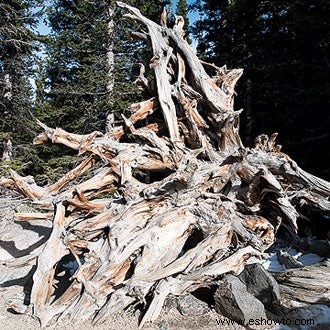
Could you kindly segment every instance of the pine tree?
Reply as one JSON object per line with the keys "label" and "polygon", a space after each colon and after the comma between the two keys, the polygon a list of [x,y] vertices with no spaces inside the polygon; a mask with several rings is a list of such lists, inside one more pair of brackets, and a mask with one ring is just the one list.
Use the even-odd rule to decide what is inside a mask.
{"label": "pine tree", "polygon": [[[115,10],[115,3],[111,0],[93,2],[86,0],[78,1],[56,0],[49,10],[49,19],[52,30],[50,41],[48,47],[48,62],[47,66],[48,90],[48,103],[53,108],[51,118],[44,118],[70,130],[91,131],[95,129],[102,129],[105,122],[106,115],[111,110],[115,110],[132,102],[131,82],[127,87],[127,82],[132,80],[132,75],[137,73],[137,62],[143,59],[142,53],[145,48],[141,41],[130,43],[125,32],[127,23],[123,20],[119,20]],[[156,16],[160,17],[163,6],[166,2],[162,1],[131,1],[133,5],[140,7],[143,13],[153,19]],[[130,60],[126,57],[130,52]]]}
{"label": "pine tree", "polygon": [[[226,63],[231,68],[239,67],[244,68],[244,74],[238,86],[237,108],[244,107],[242,127],[246,143],[251,144],[254,137],[263,132],[271,133],[279,128],[279,134],[286,151],[294,155],[303,166],[319,175],[329,177],[328,170],[318,169],[313,159],[322,153],[321,150],[328,150],[329,138],[328,130],[330,117],[325,110],[328,106],[326,97],[328,86],[328,64],[329,45],[326,41],[328,37],[327,20],[330,10],[329,4],[319,0],[306,2],[284,0],[280,1],[253,1],[249,0],[221,1],[201,0],[195,6],[202,16],[194,27],[194,34],[199,40],[198,51],[205,59],[221,66]],[[306,151],[310,156],[306,158]]]}
{"label": "pine tree", "polygon": [[223,8],[228,4],[228,1],[213,1],[203,0],[194,2],[191,6],[193,10],[198,12],[199,18],[194,24],[191,30],[198,43],[197,46],[197,52],[200,58],[209,60],[215,63],[219,54],[219,49],[222,27],[223,22],[221,20],[222,16],[221,16]]}
{"label": "pine tree", "polygon": [[[94,2],[87,0],[57,0],[50,3],[48,9],[48,19],[51,30],[48,40],[46,50],[47,55],[45,64],[39,67],[39,78],[37,82],[37,106],[35,111],[39,119],[46,123],[51,123],[73,132],[90,132],[94,130],[105,130],[106,120],[109,114],[115,113],[115,121],[122,119],[120,113],[132,103],[141,99],[140,91],[131,83],[138,74],[139,63],[144,62],[147,57],[148,48],[144,41],[133,39],[129,32],[127,19],[122,19],[114,0],[105,0]],[[45,161],[46,176],[57,177],[75,162],[75,158],[63,158],[64,153],[55,146],[48,148],[42,145],[39,149],[39,154]],[[133,5],[137,5],[150,18],[159,20],[165,1],[131,1]],[[50,162],[56,162],[59,170],[48,174],[47,169]],[[149,63],[144,63],[147,69]]]}
{"label": "pine tree", "polygon": [[[32,29],[35,25],[37,21],[37,12],[32,10],[34,6],[38,5],[38,1],[28,1],[16,0],[14,1],[6,1],[0,2],[0,142],[3,138],[13,140],[14,147],[17,149],[18,144],[22,145],[32,138],[31,129],[28,112],[32,105],[32,97],[33,91],[29,80],[33,75],[33,66],[34,52],[37,48],[37,39]],[[22,155],[24,148],[21,148],[14,156]]]}
{"label": "pine tree", "polygon": [[99,2],[56,0],[49,9],[49,22],[52,30],[47,47],[47,56],[46,73],[48,86],[47,101],[51,109],[49,118],[44,118],[45,121],[50,120],[55,121],[58,125],[70,130],[80,129],[89,130],[97,129],[100,114],[106,112],[107,102],[110,93],[109,88],[111,81],[107,59],[108,43],[107,25],[110,20],[108,9],[108,1],[97,1]]}

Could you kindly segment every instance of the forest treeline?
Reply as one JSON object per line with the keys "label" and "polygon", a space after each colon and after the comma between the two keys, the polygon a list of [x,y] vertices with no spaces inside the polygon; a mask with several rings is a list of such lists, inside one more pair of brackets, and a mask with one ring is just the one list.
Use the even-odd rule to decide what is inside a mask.
{"label": "forest treeline", "polygon": [[[3,141],[11,140],[13,144],[13,156],[11,161],[2,161],[0,167],[3,175],[12,168],[26,175],[34,175],[39,183],[51,181],[60,176],[77,162],[76,155],[62,147],[43,145],[32,146],[31,142],[39,130],[35,118],[52,127],[59,127],[73,132],[82,133],[105,129],[107,120],[121,121],[121,115],[130,104],[140,101],[145,96],[139,88],[139,80],[134,84],[141,71],[145,70],[145,77],[149,75],[150,46],[144,39],[144,35],[133,34],[137,27],[125,19],[113,0],[90,1],[86,0],[60,0],[48,1],[0,0],[0,156]],[[219,66],[226,65],[230,68],[244,68],[244,74],[237,87],[236,110],[243,108],[241,134],[246,145],[253,145],[254,138],[261,133],[279,132],[279,141],[283,146],[283,150],[291,155],[303,167],[314,174],[330,180],[330,171],[324,159],[330,158],[329,137],[329,41],[329,2],[324,0],[307,1],[293,0],[264,1],[246,0],[227,1],[201,0],[190,2],[179,0],[173,11],[171,1],[161,0],[125,0],[131,5],[138,7],[144,15],[159,23],[165,6],[168,10],[168,24],[173,24],[175,14],[184,16],[186,22],[187,38],[196,48],[201,59]],[[37,28],[40,20],[45,20],[50,29],[50,34],[40,35]],[[189,24],[188,11],[198,13],[198,18],[193,24]]]}

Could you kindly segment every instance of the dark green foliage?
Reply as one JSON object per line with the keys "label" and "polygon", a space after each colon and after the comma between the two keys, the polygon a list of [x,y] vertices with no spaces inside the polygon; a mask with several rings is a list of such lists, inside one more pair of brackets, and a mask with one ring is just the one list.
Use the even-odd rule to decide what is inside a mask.
{"label": "dark green foliage", "polygon": [[[131,31],[137,28],[122,17],[122,13],[116,9],[112,17],[115,22],[111,41],[109,37],[108,23],[110,18],[108,8],[115,8],[113,0],[93,2],[89,1],[61,0],[46,2],[40,0],[22,1],[4,1],[0,3],[0,110],[0,143],[7,138],[12,138],[14,147],[14,162],[2,164],[5,172],[12,168],[23,174],[34,174],[39,181],[54,180],[75,165],[76,159],[73,155],[66,157],[68,151],[58,146],[41,146],[31,147],[31,141],[39,129],[33,120],[33,116],[52,126],[59,126],[72,131],[84,133],[97,129],[104,129],[105,117],[111,111],[117,112],[116,120],[120,119],[120,113],[130,104],[143,98],[132,82],[138,74],[138,65],[141,61],[148,68],[151,55],[148,43],[132,36]],[[138,7],[144,15],[158,22],[164,6],[168,6],[170,1],[148,1],[130,0],[130,4]],[[32,31],[41,17],[40,10],[45,8],[48,23],[51,29],[51,34],[43,38]],[[110,42],[113,42],[115,57],[115,68],[109,68],[106,58]],[[37,58],[38,43],[43,42],[46,46],[45,57]],[[108,91],[107,84],[114,79],[114,88]],[[36,88],[30,84],[33,78]]]}
{"label": "dark green foliage", "polygon": [[49,23],[52,31],[49,37],[47,48],[47,59],[45,71],[47,93],[46,97],[47,105],[47,114],[44,119],[48,124],[58,126],[73,131],[89,132],[100,127],[101,120],[100,116],[106,114],[109,94],[106,88],[108,79],[113,79],[108,76],[109,69],[107,65],[106,56],[108,44],[107,30],[108,14],[108,1],[78,1],[58,0],[53,2],[48,10]]}
{"label": "dark green foliage", "polygon": [[0,3],[0,132],[6,132],[8,137],[15,138],[15,134],[23,127],[21,122],[24,115],[25,109],[30,107],[31,100],[31,92],[28,79],[31,74],[31,59],[32,53],[35,48],[34,40],[34,36],[29,27],[35,23],[35,19],[31,13],[28,1],[4,1]]}
{"label": "dark green foliage", "polygon": [[221,20],[222,11],[227,2],[228,1],[210,1],[198,0],[191,5],[191,9],[198,11],[199,15],[199,19],[195,22],[191,30],[198,43],[197,48],[197,52],[200,58],[206,60],[206,59],[214,61],[217,57],[219,59],[220,54],[219,47],[221,43],[222,34],[221,36],[222,29],[221,25],[224,23]]}
{"label": "dark green foliage", "polygon": [[326,165],[322,165],[322,158],[329,157],[329,129],[330,123],[329,108],[329,27],[328,20],[330,5],[327,1],[318,0],[308,1],[260,1],[250,0],[222,1],[203,1],[196,2],[195,7],[201,12],[201,19],[195,24],[194,34],[199,41],[198,52],[206,59],[219,65],[227,64],[230,68],[243,67],[245,71],[238,88],[238,97],[236,103],[236,108],[244,107],[242,127],[243,136],[250,145],[257,134],[279,131],[279,142],[284,145],[284,150],[300,163],[300,165],[316,174],[329,178],[330,174]]}
{"label": "dark green foliage", "polygon": [[31,109],[33,101],[33,93],[30,81],[34,74],[34,63],[36,59],[35,52],[38,46],[38,39],[33,30],[37,22],[38,16],[38,12],[36,6],[41,1],[1,1],[0,4],[0,158],[2,154],[2,142],[3,138],[10,138],[13,143],[13,148],[15,161],[12,165],[16,168],[22,169],[28,169],[27,157],[31,154],[31,148],[27,146],[31,141],[34,135],[34,126],[29,113]]}
{"label": "dark green foliage", "polygon": [[133,6],[134,6],[140,10],[143,15],[156,22],[159,23],[161,14],[164,7],[170,5],[171,1],[169,0],[144,0],[146,1],[140,0],[128,0],[124,2],[126,3]]}
{"label": "dark green foliage", "polygon": [[[127,21],[120,16],[112,0],[108,0],[93,2],[87,0],[79,1],[57,0],[50,5],[49,12],[49,21],[52,29],[47,48],[48,53],[45,76],[48,90],[46,98],[48,110],[43,112],[48,114],[44,117],[46,122],[69,130],[83,133],[92,131],[96,129],[104,129],[106,115],[111,111],[121,111],[131,103],[139,99],[138,90],[131,84],[138,72],[138,62],[145,62],[147,57],[143,42],[132,39]],[[165,1],[128,1],[141,9],[139,10],[152,19],[157,19],[158,21]],[[113,47],[115,58],[115,67],[109,67],[107,60],[107,54],[109,46]],[[108,24],[110,19],[114,20],[114,30],[109,38]],[[109,90],[106,85],[114,79],[114,87]],[[109,7],[114,11],[113,16],[109,16]]]}

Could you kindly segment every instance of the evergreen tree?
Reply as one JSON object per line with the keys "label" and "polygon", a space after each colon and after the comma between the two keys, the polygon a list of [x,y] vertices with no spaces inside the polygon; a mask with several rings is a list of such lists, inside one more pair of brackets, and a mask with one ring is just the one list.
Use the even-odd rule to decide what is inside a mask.
{"label": "evergreen tree", "polygon": [[[51,32],[48,38],[46,50],[46,59],[44,64],[39,64],[36,95],[37,99],[35,113],[43,122],[52,126],[56,125],[69,131],[80,133],[87,133],[96,130],[104,131],[107,117],[109,113],[116,112],[115,120],[121,120],[120,112],[125,109],[128,105],[141,99],[140,93],[137,87],[132,83],[138,74],[138,62],[144,62],[148,48],[143,41],[132,38],[128,21],[122,17],[122,13],[118,10],[114,0],[91,1],[87,0],[56,0],[49,3],[48,12],[48,19]],[[39,154],[44,161],[42,165],[45,171],[46,177],[54,179],[73,166],[76,160],[73,154],[68,156],[59,146],[38,146]],[[165,1],[129,1],[133,5],[139,7],[143,13],[152,19],[159,20]],[[49,172],[50,164],[57,165],[55,171]]]}
{"label": "evergreen tree", "polygon": [[329,89],[329,69],[328,62],[329,50],[327,21],[330,5],[326,2],[319,0],[312,0],[307,2],[282,0],[278,1],[257,1],[253,0],[219,1],[201,0],[194,6],[200,11],[201,17],[194,27],[194,34],[200,41],[197,49],[205,59],[220,65],[226,64],[231,68],[242,67],[245,71],[238,88],[237,108],[241,107],[245,108],[242,126],[243,132],[249,144],[253,143],[253,137],[263,132],[271,133],[278,129],[281,143],[285,145],[283,149],[293,155],[302,166],[317,174],[329,178],[329,171],[318,167],[322,160],[315,162],[318,156],[328,152],[330,116],[326,110],[328,106],[327,94]]}
{"label": "evergreen tree", "polygon": [[109,85],[112,79],[109,75],[110,68],[107,59],[107,55],[109,43],[107,26],[110,20],[108,8],[110,1],[101,1],[93,2],[86,0],[79,1],[55,0],[49,10],[49,22],[51,30],[47,47],[46,79],[47,84],[47,112],[48,118],[43,118],[47,122],[51,122],[66,129],[78,131],[91,131],[98,128],[100,113],[106,112],[108,100],[110,94]]}
{"label": "evergreen tree", "polygon": [[[132,77],[136,72],[136,62],[143,59],[141,52],[144,48],[141,41],[131,43],[127,36],[127,24],[115,10],[115,2],[111,0],[92,2],[88,0],[75,1],[69,0],[56,0],[49,9],[49,20],[52,30],[48,47],[48,63],[46,68],[48,85],[47,106],[52,108],[46,112],[51,114],[45,121],[56,122],[57,125],[70,130],[83,132],[98,129],[103,129],[106,115],[110,110],[116,110],[132,102],[137,92],[131,85]],[[160,17],[165,1],[130,1],[135,6],[139,7],[143,13],[152,19],[156,16]]]}
{"label": "evergreen tree", "polygon": [[35,6],[40,2],[36,1],[13,0],[13,1],[0,1],[0,141],[4,138],[10,138],[13,142],[14,147],[17,148],[19,143],[21,147],[14,156],[23,156],[24,150],[23,144],[30,141],[32,137],[30,117],[28,113],[32,106],[32,95],[33,93],[29,78],[33,78],[33,60],[35,56],[34,52],[37,48],[37,38],[32,29],[37,24],[37,14]]}
{"label": "evergreen tree", "polygon": [[198,12],[199,18],[194,24],[191,30],[198,43],[197,46],[197,52],[200,58],[209,60],[213,62],[218,62],[217,58],[220,54],[219,50],[222,27],[223,22],[221,21],[223,8],[227,5],[228,1],[208,1],[200,0],[195,2],[191,5],[191,9]]}

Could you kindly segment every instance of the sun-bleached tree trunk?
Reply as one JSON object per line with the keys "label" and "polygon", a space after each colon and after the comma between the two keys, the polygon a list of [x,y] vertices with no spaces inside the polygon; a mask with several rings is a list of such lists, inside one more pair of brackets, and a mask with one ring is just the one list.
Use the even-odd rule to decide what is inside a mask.
{"label": "sun-bleached tree trunk", "polygon": [[253,120],[252,107],[252,80],[250,79],[248,79],[246,83],[246,129],[246,140],[250,143],[252,140],[253,142],[252,135]]}
{"label": "sun-bleached tree trunk", "polygon": [[[2,126],[7,132],[11,128],[13,112],[13,89],[10,74],[7,73],[3,75],[3,96],[2,94],[3,102],[3,107],[2,122],[3,120]],[[12,144],[11,139],[7,138],[2,141],[3,146],[2,161],[12,161]]]}
{"label": "sun-bleached tree trunk", "polygon": [[[156,84],[149,83],[141,69],[140,78],[151,97],[130,107],[122,116],[122,122],[115,124],[113,117],[107,135],[97,131],[84,135],[69,133],[59,128],[53,129],[39,122],[44,132],[36,137],[34,144],[50,142],[64,145],[77,151],[83,158],[79,165],[54,184],[40,187],[30,177],[24,178],[11,170],[11,179],[1,179],[0,184],[19,190],[39,209],[34,213],[16,213],[16,221],[46,220],[52,222],[52,233],[46,242],[32,253],[22,258],[5,261],[9,265],[24,265],[37,260],[30,300],[32,310],[26,307],[26,313],[32,313],[44,326],[56,317],[69,315],[73,318],[82,319],[93,318],[97,323],[130,305],[141,303],[147,306],[140,326],[157,318],[168,295],[182,295],[214,283],[228,272],[239,274],[247,263],[263,256],[263,252],[273,244],[280,228],[294,238],[299,236],[300,219],[307,216],[310,209],[321,215],[329,211],[330,184],[302,170],[275,142],[276,134],[257,136],[254,148],[247,148],[242,144],[239,134],[239,116],[241,112],[234,109],[234,86],[244,71],[237,69],[230,70],[200,61],[184,38],[183,19],[178,17],[173,28],[158,24],[144,17],[139,10],[121,2],[117,2],[126,12],[125,16],[143,23],[154,53],[150,63]],[[62,273],[63,265],[69,258],[75,263],[69,285],[64,292],[56,289],[68,278]],[[214,71],[212,77],[207,74],[205,66]],[[22,312],[25,306],[10,306]]]}
{"label": "sun-bleached tree trunk", "polygon": [[106,89],[109,94],[112,94],[114,86],[114,64],[115,66],[114,57],[114,11],[113,6],[109,6],[108,9],[108,22],[107,26],[108,34],[108,42],[106,58],[107,58],[108,76],[108,81],[106,85]]}
{"label": "sun-bleached tree trunk", "polygon": [[[114,10],[111,4],[108,9],[108,22],[107,26],[108,36],[108,43],[106,56],[107,62],[108,73],[107,77],[106,90],[108,94],[109,98],[113,95],[114,84],[115,80],[114,75],[115,64],[114,47]],[[114,121],[114,117],[113,113],[108,113],[106,120],[106,131],[107,133],[111,132],[113,127]]]}
{"label": "sun-bleached tree trunk", "polygon": [[5,139],[3,142],[3,149],[2,160],[5,161],[11,161],[12,159],[12,143],[10,139]]}
{"label": "sun-bleached tree trunk", "polygon": [[3,121],[2,125],[7,131],[12,122],[13,110],[13,89],[11,76],[9,73],[5,73],[2,78],[3,88],[3,96],[2,94],[3,102],[3,112],[2,117],[3,115],[2,121]]}

